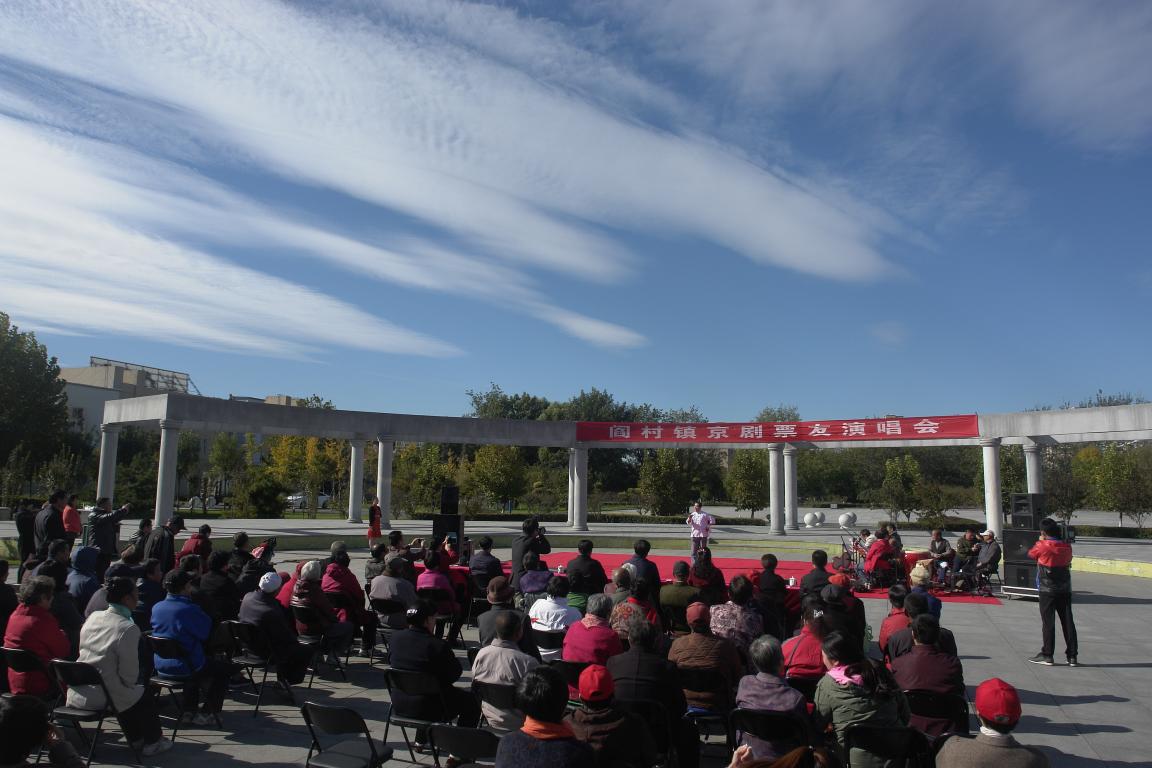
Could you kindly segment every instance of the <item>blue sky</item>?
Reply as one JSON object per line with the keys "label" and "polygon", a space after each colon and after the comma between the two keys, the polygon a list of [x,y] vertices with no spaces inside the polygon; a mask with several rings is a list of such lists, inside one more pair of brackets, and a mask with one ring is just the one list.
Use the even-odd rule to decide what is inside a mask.
{"label": "blue sky", "polygon": [[765,404],[794,403],[806,419],[1008,411],[1122,390],[1152,395],[1147,331],[1152,311],[1152,5],[1145,3],[725,2],[661,1],[476,3],[388,0],[324,3],[211,0],[195,3],[27,2],[0,5],[0,309],[40,336],[65,365],[83,365],[91,354],[188,371],[205,395],[322,394],[344,408],[449,414],[467,411],[466,389],[499,386],[562,399],[591,386],[670,409],[695,405],[711,420],[748,420]]}

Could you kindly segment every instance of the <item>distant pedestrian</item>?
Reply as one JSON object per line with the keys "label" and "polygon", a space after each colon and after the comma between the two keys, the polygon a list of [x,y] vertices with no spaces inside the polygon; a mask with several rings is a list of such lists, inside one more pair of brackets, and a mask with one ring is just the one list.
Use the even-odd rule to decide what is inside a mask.
{"label": "distant pedestrian", "polygon": [[369,527],[367,533],[368,546],[371,551],[382,539],[381,523],[382,519],[382,509],[380,505],[380,499],[375,496],[369,510]]}

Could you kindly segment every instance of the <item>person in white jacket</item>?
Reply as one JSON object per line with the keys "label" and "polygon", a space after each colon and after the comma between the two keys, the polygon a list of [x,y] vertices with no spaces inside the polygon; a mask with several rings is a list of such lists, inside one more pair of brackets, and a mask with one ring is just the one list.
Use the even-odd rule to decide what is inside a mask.
{"label": "person in white jacket", "polygon": [[[546,591],[546,597],[533,603],[528,613],[531,628],[546,632],[565,633],[569,626],[581,620],[582,616],[579,610],[568,606],[567,597],[569,593],[568,579],[555,574],[549,580]],[[546,648],[540,647],[542,661],[547,662],[562,659],[562,647]]]}
{"label": "person in white jacket", "polygon": [[[139,599],[137,589],[131,578],[113,577],[106,585],[108,608],[94,613],[85,621],[80,634],[79,661],[93,665],[99,670],[118,713],[118,720],[126,738],[145,756],[152,756],[170,749],[173,742],[163,737],[155,697],[146,694],[145,686],[138,684],[140,630],[131,617]],[[68,690],[67,706],[85,709],[101,709],[106,706],[105,698],[99,686],[79,686]]]}
{"label": "person in white jacket", "polygon": [[702,505],[699,501],[693,505],[693,510],[685,521],[691,530],[691,555],[694,559],[699,549],[706,547],[709,539],[711,526],[716,523],[715,518],[702,510]]}

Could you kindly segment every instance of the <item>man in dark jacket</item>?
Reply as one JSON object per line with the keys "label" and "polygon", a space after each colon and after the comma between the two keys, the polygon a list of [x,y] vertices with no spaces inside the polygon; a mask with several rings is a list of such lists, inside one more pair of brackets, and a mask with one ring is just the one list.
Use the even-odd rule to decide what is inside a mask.
{"label": "man in dark jacket", "polygon": [[103,497],[97,500],[95,508],[89,515],[88,521],[90,532],[89,540],[92,545],[111,558],[119,555],[119,523],[130,513],[130,505],[126,504],[114,512],[111,508],[111,500],[107,497]]}
{"label": "man in dark jacket", "polygon": [[182,516],[176,515],[169,519],[165,525],[154,529],[146,541],[144,547],[144,559],[158,559],[162,570],[165,574],[174,569],[176,565],[176,556],[175,536],[186,528]]}
{"label": "man in dark jacket", "polygon": [[800,584],[800,593],[802,598],[810,594],[820,594],[821,590],[828,584],[831,574],[827,572],[828,554],[823,550],[815,550],[810,558],[814,568],[802,577]]}
{"label": "man in dark jacket", "polygon": [[492,550],[494,543],[491,537],[486,535],[481,538],[478,543],[480,551],[474,554],[468,562],[468,566],[474,582],[481,578],[477,583],[486,584],[494,578],[504,575],[503,567],[499,559],[492,555]]}
{"label": "man in dark jacket", "polygon": [[[938,647],[940,627],[937,619],[928,612],[916,617],[911,626],[914,644],[911,651],[894,659],[891,666],[892,675],[901,689],[962,696],[965,692],[962,664],[957,657],[941,652]],[[947,719],[928,718],[913,714],[910,725],[932,736],[937,736],[954,729],[952,722]]]}
{"label": "man in dark jacket", "polygon": [[67,540],[67,535],[63,523],[63,509],[66,503],[67,495],[63,490],[56,490],[35,517],[34,528],[34,537],[37,553],[43,560],[46,556],[48,547],[51,542],[57,540]]}
{"label": "man in dark jacket", "polygon": [[[427,601],[419,600],[407,613],[408,629],[393,634],[389,645],[391,666],[395,669],[419,673],[437,679],[446,711],[441,706],[439,696],[410,696],[395,688],[390,691],[396,714],[420,719],[443,720],[459,717],[459,726],[474,727],[480,722],[480,706],[470,692],[455,686],[463,671],[459,661],[446,641],[435,636],[436,613],[435,606]],[[426,742],[425,735],[418,732],[417,741]]]}
{"label": "man in dark jacket", "polygon": [[530,551],[542,556],[551,552],[551,546],[544,534],[546,530],[541,527],[538,520],[533,516],[525,520],[522,524],[522,535],[513,540],[511,550],[511,562],[512,574],[511,585],[514,591],[519,589],[519,580],[524,571],[523,559],[525,554]]}
{"label": "man in dark jacket", "polygon": [[[764,634],[753,642],[750,649],[750,656],[757,673],[741,677],[736,696],[736,706],[745,709],[774,712],[791,715],[801,721],[807,719],[808,715],[804,695],[791,687],[784,677],[784,659],[781,644],[777,638]],[[787,750],[784,744],[763,740],[746,733],[742,737],[742,742],[751,746],[755,758],[760,759],[781,757]]]}
{"label": "man in dark jacket", "polygon": [[639,539],[634,542],[634,556],[626,562],[633,567],[634,577],[633,582],[645,578],[653,591],[653,602],[658,602],[658,587],[661,583],[660,575],[658,566],[647,558],[651,548],[650,542],[645,539]]}
{"label": "man in dark jacket", "polygon": [[1027,554],[1038,563],[1038,583],[1043,645],[1040,654],[1028,660],[1034,663],[1052,666],[1055,643],[1055,617],[1059,616],[1066,647],[1066,656],[1069,666],[1078,666],[1078,640],[1072,613],[1072,595],[1070,579],[1070,565],[1073,557],[1071,545],[1063,541],[1059,525],[1049,518],[1042,522],[1040,538]]}
{"label": "man in dark jacket", "polygon": [[255,625],[262,630],[261,634],[269,646],[258,650],[263,653],[268,653],[276,662],[276,670],[280,683],[285,686],[297,684],[303,681],[308,663],[313,653],[311,649],[297,642],[294,623],[289,622],[285,610],[275,597],[282,585],[281,577],[273,571],[262,576],[257,589],[244,595],[239,611],[239,619],[242,623]]}
{"label": "man in dark jacket", "polygon": [[621,765],[651,766],[657,763],[657,748],[651,732],[642,719],[621,709],[614,701],[615,688],[612,677],[604,666],[592,663],[582,671],[579,678],[579,693],[581,706],[564,720],[571,728],[576,738],[592,747],[595,755],[595,766],[602,768]]}
{"label": "man in dark jacket", "polygon": [[586,595],[598,593],[603,591],[608,582],[608,578],[602,564],[592,557],[594,543],[588,539],[581,539],[578,544],[578,555],[567,563],[565,570],[570,583],[570,592]]}
{"label": "man in dark jacket", "polygon": [[246,532],[240,531],[233,535],[233,548],[231,552],[227,570],[228,576],[235,581],[239,580],[244,568],[253,558],[249,546],[249,537]]}
{"label": "man in dark jacket", "polygon": [[18,582],[21,578],[23,570],[22,565],[28,558],[36,553],[36,536],[35,532],[37,512],[31,506],[21,505],[14,518],[18,534],[18,551],[21,568],[18,577]]}
{"label": "man in dark jacket", "polygon": [[[888,640],[888,656],[894,663],[897,658],[911,651],[914,645],[914,640],[911,625],[910,627],[892,633]],[[914,622],[917,616],[930,614],[927,602],[922,595],[915,593],[909,593],[906,597],[904,603],[905,613],[910,622]],[[939,626],[939,638],[935,644],[938,650],[947,655],[958,656],[955,638],[952,632],[946,628]]]}
{"label": "man in dark jacket", "polygon": [[237,620],[243,595],[235,583],[226,573],[231,553],[224,551],[215,551],[208,557],[208,571],[200,579],[199,592],[205,595],[213,604],[220,621]]}
{"label": "man in dark jacket", "polygon": [[[514,593],[506,577],[500,575],[489,582],[487,598],[491,608],[477,617],[480,646],[489,645],[496,637],[496,617],[500,611],[514,611],[520,615],[523,626],[527,627],[529,623],[524,613],[514,608]],[[518,645],[521,650],[537,659],[541,659],[540,652],[530,631],[524,631]]]}

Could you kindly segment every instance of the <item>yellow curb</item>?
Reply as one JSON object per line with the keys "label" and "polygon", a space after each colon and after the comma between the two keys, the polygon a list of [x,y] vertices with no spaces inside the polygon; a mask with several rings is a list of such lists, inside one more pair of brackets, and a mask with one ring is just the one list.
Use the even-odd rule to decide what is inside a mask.
{"label": "yellow curb", "polygon": [[1071,569],[1078,572],[1130,576],[1145,578],[1152,578],[1152,563],[1133,561],[1078,557],[1073,559]]}

